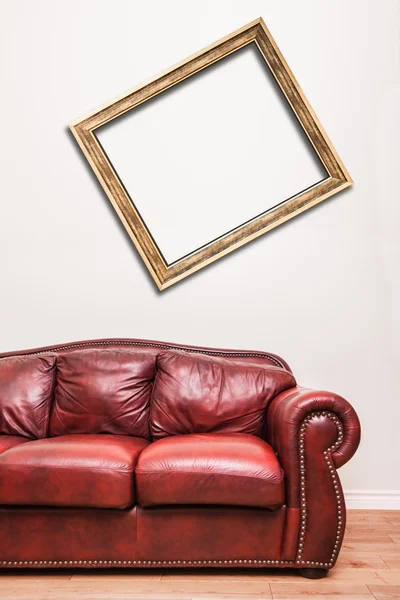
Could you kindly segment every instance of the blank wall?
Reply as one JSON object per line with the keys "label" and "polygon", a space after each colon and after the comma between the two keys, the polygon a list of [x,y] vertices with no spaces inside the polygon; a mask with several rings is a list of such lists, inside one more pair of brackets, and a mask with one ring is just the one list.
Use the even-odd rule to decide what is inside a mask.
{"label": "blank wall", "polygon": [[[357,455],[342,471],[344,486],[350,490],[400,490],[399,381],[399,212],[398,172],[400,129],[399,34],[400,2],[393,0],[337,0],[327,3],[319,0],[157,1],[146,2],[90,0],[2,0],[0,5],[1,115],[0,161],[1,177],[0,224],[0,351],[99,337],[142,337],[187,343],[266,350],[280,354],[289,361],[300,384],[332,390],[349,399],[358,411],[363,425],[363,443]],[[354,180],[356,185],[160,294],[67,129],[68,123],[259,16],[262,15]]]}

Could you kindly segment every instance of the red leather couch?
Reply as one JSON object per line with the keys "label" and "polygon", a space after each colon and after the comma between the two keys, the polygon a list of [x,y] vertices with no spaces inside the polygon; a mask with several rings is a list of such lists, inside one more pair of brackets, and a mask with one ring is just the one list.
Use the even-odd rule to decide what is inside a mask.
{"label": "red leather couch", "polygon": [[336,562],[345,527],[345,506],[337,469],[350,459],[359,445],[360,427],[356,413],[347,401],[335,394],[298,387],[287,363],[276,355],[258,352],[189,347],[142,340],[95,340],[0,355],[0,567],[77,567],[295,567],[308,577],[324,576]]}

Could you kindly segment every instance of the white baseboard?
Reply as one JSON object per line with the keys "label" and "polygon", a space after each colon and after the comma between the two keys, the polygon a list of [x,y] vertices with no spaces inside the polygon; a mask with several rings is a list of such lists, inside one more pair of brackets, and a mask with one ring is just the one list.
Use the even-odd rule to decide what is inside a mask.
{"label": "white baseboard", "polygon": [[346,505],[348,509],[360,509],[395,510],[400,510],[400,491],[370,490],[360,490],[348,491],[344,490]]}

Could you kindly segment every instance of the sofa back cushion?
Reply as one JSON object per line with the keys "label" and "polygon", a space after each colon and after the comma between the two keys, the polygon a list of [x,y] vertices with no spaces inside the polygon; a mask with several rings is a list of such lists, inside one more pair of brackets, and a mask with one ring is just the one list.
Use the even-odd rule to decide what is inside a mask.
{"label": "sofa back cushion", "polygon": [[0,360],[0,434],[14,435],[37,439],[46,437],[48,429],[50,412],[54,389],[56,356],[48,355],[42,356],[28,356],[4,358]]}
{"label": "sofa back cushion", "polygon": [[104,433],[135,436],[149,439],[149,408],[156,367],[156,358],[154,354],[121,349],[88,349],[68,353],[58,356],[57,365],[57,381],[54,404],[50,424],[50,436],[56,436],[75,433]]}
{"label": "sofa back cushion", "polygon": [[153,391],[150,418],[150,426],[152,437],[158,439],[168,436],[192,433],[223,432],[247,433],[262,436],[264,429],[264,418],[268,403],[279,393],[297,384],[291,373],[282,368],[229,361],[221,358],[214,358],[192,354],[174,352],[176,353],[160,353],[158,357],[158,371]]}

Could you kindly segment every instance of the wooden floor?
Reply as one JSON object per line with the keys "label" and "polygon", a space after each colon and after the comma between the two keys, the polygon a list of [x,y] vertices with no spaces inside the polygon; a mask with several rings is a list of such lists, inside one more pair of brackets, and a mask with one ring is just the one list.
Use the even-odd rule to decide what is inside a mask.
{"label": "wooden floor", "polygon": [[324,580],[314,581],[303,579],[294,572],[279,570],[179,570],[173,571],[159,570],[135,571],[125,570],[83,571],[79,570],[47,571],[0,571],[0,598],[14,600],[111,600],[133,599],[188,600],[224,599],[229,600],[262,600],[266,599],[297,600],[307,597],[324,600],[400,600],[400,511],[349,511],[345,539],[337,565]]}

